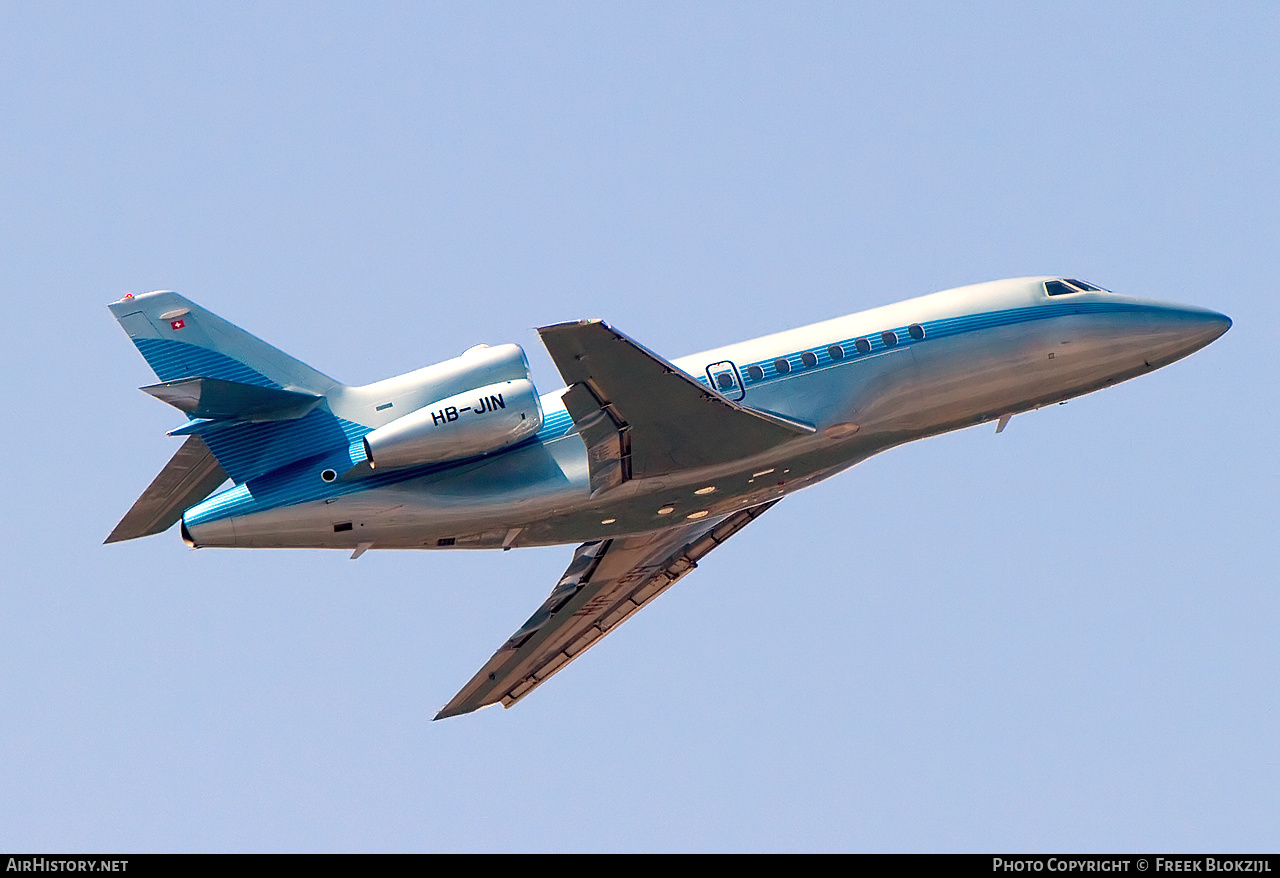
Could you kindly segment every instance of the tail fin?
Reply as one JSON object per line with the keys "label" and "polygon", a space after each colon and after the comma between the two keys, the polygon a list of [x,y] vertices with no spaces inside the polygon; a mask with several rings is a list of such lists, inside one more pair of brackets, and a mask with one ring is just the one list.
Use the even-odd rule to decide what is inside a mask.
{"label": "tail fin", "polygon": [[340,384],[171,290],[126,297],[108,306],[162,383],[197,377],[324,395]]}
{"label": "tail fin", "polygon": [[126,297],[108,307],[162,383],[142,389],[185,412],[191,420],[170,435],[189,435],[188,441],[107,539],[112,542],[160,532],[173,524],[187,507],[204,499],[228,477],[239,484],[298,460],[335,449],[348,449],[368,428],[335,416],[323,400],[344,386],[172,291],[161,291]]}

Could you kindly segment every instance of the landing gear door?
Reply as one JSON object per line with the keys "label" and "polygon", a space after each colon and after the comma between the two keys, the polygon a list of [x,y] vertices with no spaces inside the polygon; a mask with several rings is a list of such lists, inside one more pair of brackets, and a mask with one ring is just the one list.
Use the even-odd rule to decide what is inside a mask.
{"label": "landing gear door", "polygon": [[719,361],[706,366],[706,373],[709,383],[714,388],[730,400],[739,401],[745,397],[745,388],[741,374],[736,366],[730,361]]}

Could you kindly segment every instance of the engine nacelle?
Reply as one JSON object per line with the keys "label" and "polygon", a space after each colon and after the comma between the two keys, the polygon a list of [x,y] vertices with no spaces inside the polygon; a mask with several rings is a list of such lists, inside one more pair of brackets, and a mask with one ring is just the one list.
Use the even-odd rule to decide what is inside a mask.
{"label": "engine nacelle", "polygon": [[536,389],[528,377],[493,383],[438,400],[373,430],[364,437],[365,452],[371,466],[378,470],[422,465],[460,459],[495,452],[533,436],[542,426],[542,413]]}

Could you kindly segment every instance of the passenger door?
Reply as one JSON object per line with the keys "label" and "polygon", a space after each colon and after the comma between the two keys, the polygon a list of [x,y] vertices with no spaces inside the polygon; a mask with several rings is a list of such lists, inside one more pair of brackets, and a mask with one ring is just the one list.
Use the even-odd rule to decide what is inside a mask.
{"label": "passenger door", "polygon": [[731,400],[736,401],[742,400],[745,395],[745,388],[741,374],[735,364],[730,361],[719,361],[706,366],[706,373],[708,380],[712,387]]}

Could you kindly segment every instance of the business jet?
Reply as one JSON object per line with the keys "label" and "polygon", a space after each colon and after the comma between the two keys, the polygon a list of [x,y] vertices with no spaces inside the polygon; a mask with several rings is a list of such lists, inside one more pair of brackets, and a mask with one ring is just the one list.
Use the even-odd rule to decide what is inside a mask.
{"label": "business jet", "polygon": [[186,437],[179,450],[106,539],[111,543],[159,533],[179,522],[182,538],[192,547],[338,548],[358,557],[369,549],[498,549],[579,543],[550,596],[437,715],[438,720],[494,704],[513,705],[689,572],[704,556],[787,496],[900,444],[989,421],[1001,432],[1013,416],[1104,388],[1172,363],[1218,339],[1232,324],[1222,313],[1119,295],[1075,278],[1035,276],[962,287],[667,361],[600,319],[554,324],[537,330],[567,386],[542,395],[534,388],[524,352],[517,344],[476,345],[454,359],[360,387],[343,385],[169,290],[126,296],[108,307],[161,382],[140,388],[188,417],[169,435]]}

